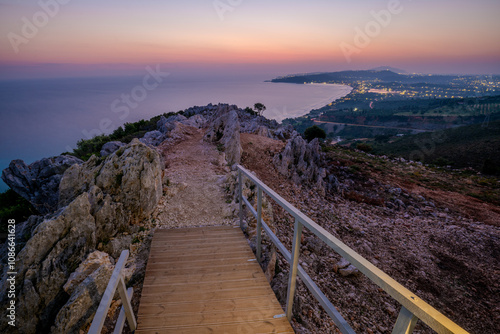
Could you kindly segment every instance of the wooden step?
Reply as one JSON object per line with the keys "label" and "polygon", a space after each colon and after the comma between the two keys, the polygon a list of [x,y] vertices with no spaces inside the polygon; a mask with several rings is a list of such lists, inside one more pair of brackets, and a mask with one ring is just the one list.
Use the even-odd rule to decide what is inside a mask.
{"label": "wooden step", "polygon": [[182,333],[188,334],[221,333],[294,333],[262,270],[242,233],[239,228],[222,226],[214,227],[162,230],[157,230],[154,235],[144,282],[138,316],[138,328],[135,333]]}

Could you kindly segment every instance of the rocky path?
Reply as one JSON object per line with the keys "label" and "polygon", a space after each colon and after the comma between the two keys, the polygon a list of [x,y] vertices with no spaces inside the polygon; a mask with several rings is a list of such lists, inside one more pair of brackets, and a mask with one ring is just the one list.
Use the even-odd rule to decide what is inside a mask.
{"label": "rocky path", "polygon": [[224,176],[228,172],[223,155],[220,154],[215,146],[203,141],[203,130],[193,130],[185,140],[173,146],[161,148],[167,166],[165,170],[169,183],[165,196],[161,200],[158,207],[157,218],[160,228],[174,228],[219,225],[231,225],[233,220],[230,216],[230,212],[224,194]]}

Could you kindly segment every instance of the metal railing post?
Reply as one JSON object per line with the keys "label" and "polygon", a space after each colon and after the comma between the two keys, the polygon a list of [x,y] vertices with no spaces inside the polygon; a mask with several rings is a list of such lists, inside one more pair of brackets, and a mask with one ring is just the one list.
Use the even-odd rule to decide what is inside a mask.
{"label": "metal railing post", "polygon": [[238,189],[239,207],[239,211],[240,227],[243,231],[243,209],[242,182],[242,173],[240,169],[238,167]]}
{"label": "metal railing post", "polygon": [[[129,325],[132,329],[136,326],[136,322],[126,291],[125,294],[122,290],[126,289],[122,274],[121,272],[124,268],[129,255],[129,250],[123,250],[116,264],[108,284],[100,302],[99,306],[97,310],[88,333],[91,334],[99,334],[101,331],[103,326],[110,306],[117,288],[121,289],[120,295],[126,316],[129,321]],[[126,307],[125,304],[129,304]]]}
{"label": "metal railing post", "polygon": [[302,228],[303,226],[296,216],[294,226],[294,235],[293,239],[291,259],[290,266],[290,273],[289,277],[287,297],[286,310],[286,314],[289,321],[291,321],[292,317],[292,313],[293,301],[296,288],[296,283],[298,268],[299,256],[300,252],[301,242]]}
{"label": "metal railing post", "polygon": [[410,311],[403,306],[402,306],[395,325],[393,329],[392,334],[408,334],[412,333],[415,326],[418,320],[418,318]]}
{"label": "metal railing post", "polygon": [[[113,332],[113,334],[121,334],[123,330],[127,316],[125,309],[126,308],[122,305],[119,315],[119,316],[116,322],[115,328]],[[133,294],[133,288],[131,287],[127,289],[127,294],[129,303],[132,298]],[[135,318],[134,316],[134,320],[135,322]],[[137,326],[134,327],[137,328]]]}
{"label": "metal railing post", "polygon": [[257,260],[261,263],[261,250],[262,238],[261,234],[262,226],[261,222],[262,218],[262,191],[261,187],[257,187],[257,231],[256,250]]}
{"label": "metal railing post", "polygon": [[128,294],[125,282],[124,281],[123,274],[122,274],[119,280],[118,286],[117,287],[122,303],[123,309],[125,313],[130,328],[133,332],[137,328],[137,324],[133,311]]}

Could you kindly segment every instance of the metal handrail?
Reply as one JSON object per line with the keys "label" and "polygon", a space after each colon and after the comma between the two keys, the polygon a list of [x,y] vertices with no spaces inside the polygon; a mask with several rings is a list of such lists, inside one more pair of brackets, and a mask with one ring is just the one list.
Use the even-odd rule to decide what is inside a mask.
{"label": "metal handrail", "polygon": [[117,288],[122,301],[122,305],[118,319],[113,333],[116,334],[121,333],[124,327],[125,319],[127,319],[131,330],[134,331],[137,327],[137,323],[131,305],[131,300],[133,292],[133,288],[131,287],[127,289],[124,280],[122,272],[129,255],[129,250],[123,250],[115,267],[107,287],[104,293],[89,330],[88,334],[100,334],[110,306]]}
{"label": "metal handrail", "polygon": [[[293,299],[296,287],[296,280],[297,274],[330,316],[342,333],[355,333],[345,320],[298,263],[302,230],[303,226],[307,228],[331,248],[358,268],[358,270],[366,276],[402,305],[402,307],[394,327],[392,333],[411,333],[419,318],[438,333],[459,333],[467,334],[468,332],[463,329],[382,271],[309,218],[271,189],[244,167],[238,165],[238,190],[240,213],[240,227],[243,228],[243,202],[257,220],[257,257],[260,261],[262,240],[260,232],[262,227],[273,242],[291,265],[287,294],[286,311],[287,317],[291,321],[292,313]],[[295,218],[293,243],[291,254],[261,218],[262,202],[262,190]],[[242,193],[243,186],[243,175],[252,181],[257,187],[257,212]]]}

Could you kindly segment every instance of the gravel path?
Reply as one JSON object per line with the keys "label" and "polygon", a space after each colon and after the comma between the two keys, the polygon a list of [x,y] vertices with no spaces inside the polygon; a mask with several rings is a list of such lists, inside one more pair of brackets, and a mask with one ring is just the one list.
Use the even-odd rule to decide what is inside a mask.
{"label": "gravel path", "polygon": [[232,225],[234,217],[230,217],[229,208],[224,195],[224,178],[228,171],[223,155],[219,153],[214,145],[203,141],[203,130],[193,132],[187,139],[174,146],[163,150],[167,167],[165,173],[170,183],[165,195],[159,202],[157,218],[159,222],[159,228],[174,228],[221,225]]}

